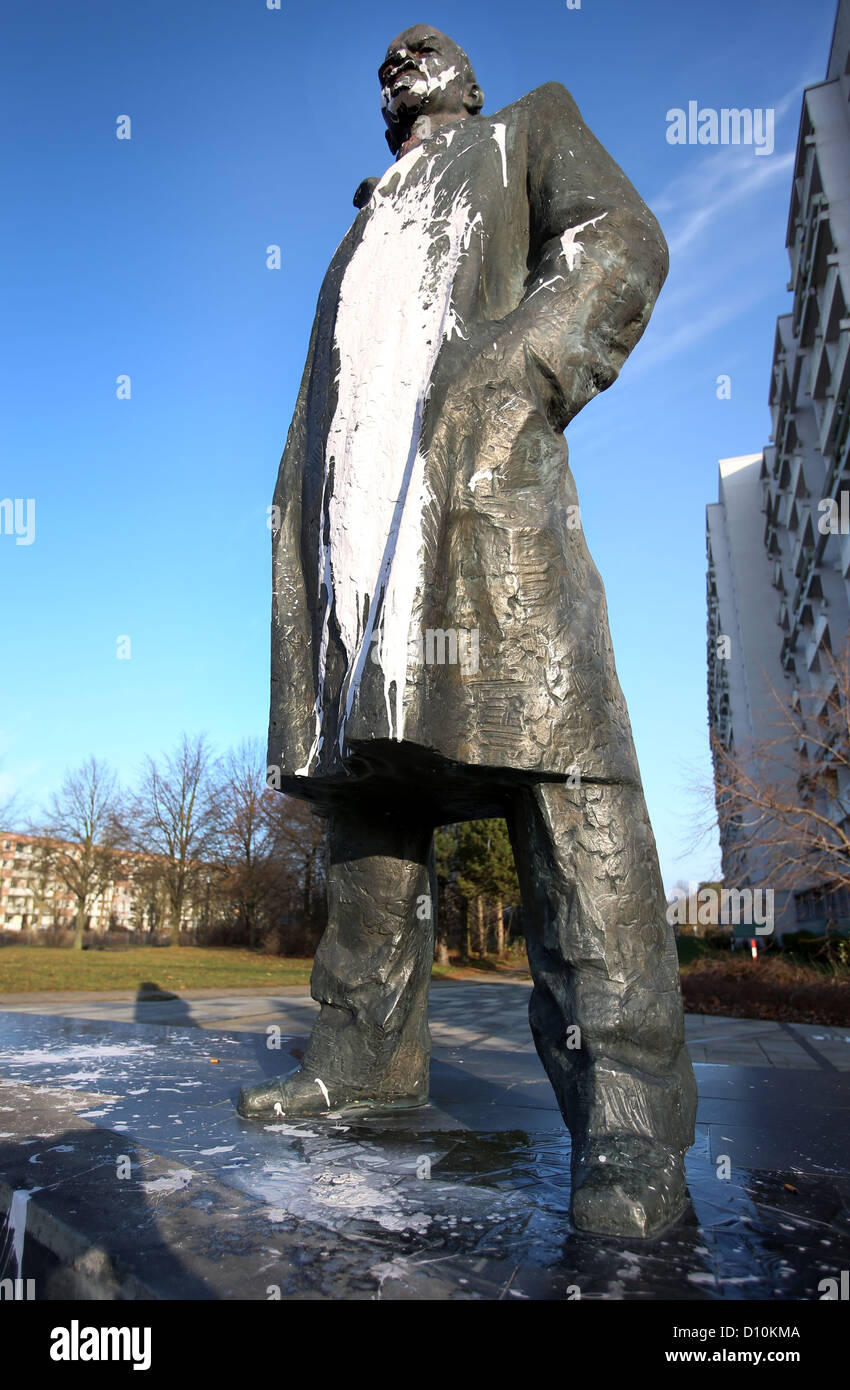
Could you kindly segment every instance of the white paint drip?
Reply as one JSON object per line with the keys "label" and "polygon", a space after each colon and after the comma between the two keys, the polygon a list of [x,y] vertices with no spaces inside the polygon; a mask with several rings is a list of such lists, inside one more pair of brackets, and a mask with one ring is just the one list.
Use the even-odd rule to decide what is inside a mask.
{"label": "white paint drip", "polygon": [[[332,606],[348,665],[340,696],[340,751],[366,661],[371,655],[382,668],[390,737],[402,739],[409,636],[423,548],[422,512],[430,499],[424,475],[425,461],[419,447],[426,395],[436,359],[445,338],[461,330],[451,301],[455,275],[480,217],[471,213],[468,185],[463,185],[450,200],[441,195],[439,179],[428,179],[432,162],[446,150],[441,141],[438,149],[413,149],[384,174],[373,194],[363,236],[346,269],[340,289],[334,335],[340,363],[337,404],[326,443],[322,515],[327,508],[329,538],[321,527],[317,577],[326,594],[319,655],[315,737],[306,762],[296,775],[306,776],[320,753],[330,611]],[[333,491],[328,485],[333,465]]]}
{"label": "white paint drip", "polygon": [[508,184],[506,152],[506,126],[502,123],[494,123],[493,128],[493,138],[496,142],[499,148],[501,156],[504,187],[507,188]]}
{"label": "white paint drip", "polygon": [[589,219],[580,225],[567,229],[561,237],[562,252],[566,260],[570,273],[576,268],[585,249],[583,245],[576,240],[577,236],[588,227],[595,225],[608,215],[606,211],[594,218]]}
{"label": "white paint drip", "polygon": [[330,1109],[330,1101],[328,1089],[323,1081],[319,1078],[315,1078],[317,1086],[319,1087],[324,1097],[327,1108]]}
{"label": "white paint drip", "polygon": [[562,281],[566,278],[562,275],[557,275],[543,282],[534,289],[527,297],[526,302],[527,302],[536,294],[542,290],[550,287],[559,281]]}
{"label": "white paint drip", "polygon": [[22,1257],[25,1237],[27,1214],[27,1207],[32,1193],[41,1189],[35,1189],[13,1191],[8,1214],[8,1224],[12,1245],[12,1252],[16,1265],[17,1278],[23,1279]]}

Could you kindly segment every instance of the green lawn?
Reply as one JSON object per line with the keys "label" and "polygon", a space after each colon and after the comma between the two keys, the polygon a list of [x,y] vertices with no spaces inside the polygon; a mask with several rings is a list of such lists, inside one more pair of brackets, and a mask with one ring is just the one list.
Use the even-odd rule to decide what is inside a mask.
{"label": "green lawn", "polygon": [[[269,956],[239,948],[173,947],[135,947],[124,950],[98,950],[74,951],[69,948],[30,946],[0,947],[0,994],[45,991],[94,991],[123,990],[136,992],[142,984],[170,992],[201,988],[242,988],[309,984],[312,959]],[[434,980],[462,980],[488,978],[482,971],[505,970],[505,963],[475,962],[469,965],[433,966]]]}
{"label": "green lawn", "polygon": [[171,991],[198,988],[254,987],[305,984],[309,982],[312,960],[267,956],[244,949],[188,947],[135,947],[125,951],[90,950],[84,951],[51,947],[8,946],[0,949],[0,992],[135,990],[143,983]]}

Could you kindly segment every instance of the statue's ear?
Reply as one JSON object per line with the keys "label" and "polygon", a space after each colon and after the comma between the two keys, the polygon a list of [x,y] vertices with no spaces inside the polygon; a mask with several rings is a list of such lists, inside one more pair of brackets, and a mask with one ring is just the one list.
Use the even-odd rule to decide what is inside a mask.
{"label": "statue's ear", "polygon": [[485,100],[483,91],[476,82],[472,82],[466,88],[464,94],[464,107],[472,114],[477,114],[482,110]]}

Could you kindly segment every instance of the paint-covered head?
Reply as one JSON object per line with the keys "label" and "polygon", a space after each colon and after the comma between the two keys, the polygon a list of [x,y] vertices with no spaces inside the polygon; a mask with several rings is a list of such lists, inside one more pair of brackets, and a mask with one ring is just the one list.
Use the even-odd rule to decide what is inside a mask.
{"label": "paint-covered head", "polygon": [[406,30],[392,41],[378,72],[382,93],[382,110],[388,127],[387,139],[393,153],[397,152],[407,139],[415,123],[426,116],[438,125],[480,112],[484,98],[467,55],[453,40],[432,26],[420,24]]}

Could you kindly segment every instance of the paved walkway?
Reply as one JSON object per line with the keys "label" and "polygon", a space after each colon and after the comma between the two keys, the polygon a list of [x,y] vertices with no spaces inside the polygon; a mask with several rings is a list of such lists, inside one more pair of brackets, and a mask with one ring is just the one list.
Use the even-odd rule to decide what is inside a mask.
{"label": "paved walkway", "polygon": [[[729,1057],[740,1047],[760,1048],[758,1065],[695,1063],[700,1095],[696,1140],[686,1159],[691,1204],[679,1225],[647,1245],[578,1235],[569,1223],[571,1141],[527,1031],[528,986],[462,983],[433,989],[431,1099],[422,1109],[383,1115],[367,1111],[246,1122],[234,1111],[238,1086],[294,1068],[316,1009],[304,990],[223,994],[138,1004],[131,1000],[46,1000],[0,1011],[0,1256],[24,1248],[2,1277],[32,1278],[40,1299],[161,1298],[268,1299],[271,1285],[286,1299],[569,1299],[696,1299],[813,1300],[850,1265],[850,1079],[830,1059],[846,1046],[841,1037],[732,1020],[692,1018],[693,1048]],[[280,1051],[266,1032],[269,1022],[281,1026]]]}
{"label": "paved walkway", "polygon": [[[130,1022],[260,1032],[276,1024],[285,1035],[308,1035],[318,1008],[306,986],[289,986],[271,990],[190,990],[174,1000],[139,1001],[130,992],[6,994],[0,998],[0,1010],[80,1018],[104,1022]],[[695,1015],[686,1015],[686,1035],[694,1063],[834,1072],[850,1070],[850,1030],[816,1025]],[[490,980],[478,982],[435,982],[431,992],[429,1019],[434,1046],[451,1050],[460,1047],[515,1052],[533,1050],[527,1016],[530,983],[524,981]]]}

